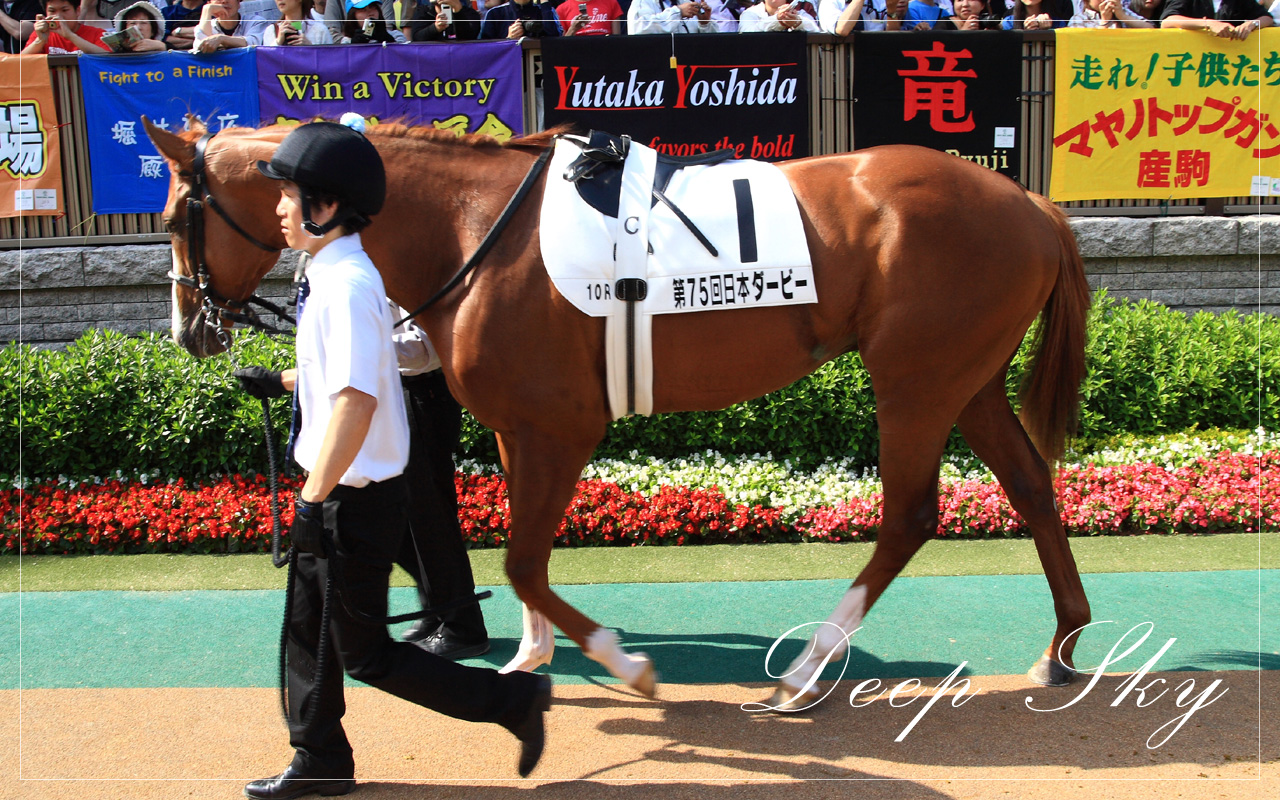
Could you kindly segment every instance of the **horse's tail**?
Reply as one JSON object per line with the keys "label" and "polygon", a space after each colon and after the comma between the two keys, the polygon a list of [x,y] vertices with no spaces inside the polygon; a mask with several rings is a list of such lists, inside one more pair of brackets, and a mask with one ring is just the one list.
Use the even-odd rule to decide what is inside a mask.
{"label": "horse's tail", "polygon": [[1079,388],[1085,373],[1086,325],[1091,296],[1078,246],[1065,214],[1044,196],[1028,192],[1029,197],[1047,217],[1056,234],[1060,250],[1060,266],[1057,281],[1044,307],[1033,345],[1033,361],[1020,387],[1021,421],[1032,441],[1043,458],[1053,466],[1063,456],[1066,434],[1076,426],[1079,401]]}

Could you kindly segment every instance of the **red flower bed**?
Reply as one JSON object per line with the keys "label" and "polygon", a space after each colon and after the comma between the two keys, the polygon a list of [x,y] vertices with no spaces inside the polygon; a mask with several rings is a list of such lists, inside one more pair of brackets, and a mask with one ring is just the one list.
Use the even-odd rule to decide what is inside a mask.
{"label": "red flower bed", "polygon": [[[232,476],[208,485],[167,484],[153,485],[117,481],[74,487],[40,485],[24,490],[0,490],[0,552],[17,553],[20,539],[23,553],[247,552],[269,550],[271,533],[270,494],[266,478]],[[1280,454],[1270,453],[1259,457],[1225,453],[1173,471],[1149,464],[1114,467],[1066,467],[1056,477],[1059,506],[1066,529],[1073,535],[1156,533],[1205,533],[1280,528]],[[804,511],[793,524],[784,523],[782,509],[730,503],[717,488],[664,487],[652,495],[626,491],[613,483],[582,480],[557,533],[558,546],[590,546],[800,541],[861,541],[874,539],[881,523],[881,495]],[[938,536],[948,538],[990,538],[1028,535],[1028,531],[997,485],[972,481],[942,485]],[[500,476],[457,475],[462,532],[473,547],[502,546],[511,528],[505,482]],[[286,528],[292,519],[291,497],[299,482],[281,481],[281,504]]]}

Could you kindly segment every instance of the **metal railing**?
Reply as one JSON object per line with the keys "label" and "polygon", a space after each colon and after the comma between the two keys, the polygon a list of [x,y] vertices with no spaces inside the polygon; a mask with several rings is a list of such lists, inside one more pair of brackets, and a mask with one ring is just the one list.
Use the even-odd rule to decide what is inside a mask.
{"label": "metal railing", "polygon": [[[49,56],[49,62],[62,132],[61,148],[66,214],[59,218],[33,216],[0,220],[0,250],[22,246],[74,246],[167,241],[159,214],[119,214],[95,215],[92,210],[88,141],[82,89],[76,56]],[[826,34],[808,36],[810,81],[811,151],[817,155],[852,151],[855,145],[853,126],[853,41]],[[1052,153],[1054,98],[1054,38],[1052,32],[1025,32],[1023,36],[1022,83],[1022,160],[1019,173],[1028,189],[1044,194],[1048,190]],[[1107,200],[1061,203],[1071,215],[1093,214],[1153,216],[1191,214],[1280,213],[1280,198],[1235,197],[1200,200]],[[523,40],[524,60],[525,130],[535,130],[537,117],[534,76],[541,49],[538,39]]]}

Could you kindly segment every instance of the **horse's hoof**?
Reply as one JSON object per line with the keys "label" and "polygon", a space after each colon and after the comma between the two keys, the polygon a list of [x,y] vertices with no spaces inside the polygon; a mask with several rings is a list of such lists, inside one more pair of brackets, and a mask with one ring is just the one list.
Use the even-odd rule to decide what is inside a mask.
{"label": "horse's hoof", "polygon": [[637,653],[632,658],[644,658],[644,669],[629,685],[646,698],[652,700],[656,698],[656,691],[661,675],[655,670],[652,660],[642,653]]}
{"label": "horse's hoof", "polygon": [[1044,686],[1061,687],[1070,684],[1076,676],[1076,670],[1063,664],[1047,655],[1043,655],[1035,665],[1028,671],[1027,676],[1033,683]]}
{"label": "horse's hoof", "polygon": [[779,683],[772,695],[764,704],[768,709],[780,713],[795,713],[807,710],[817,704],[822,699],[823,694],[817,690],[816,686],[807,691],[802,692],[783,683]]}
{"label": "horse's hoof", "polygon": [[551,657],[547,654],[533,654],[525,652],[519,652],[512,660],[499,670],[499,674],[506,674],[518,671],[525,672],[532,672],[540,667],[551,663]]}

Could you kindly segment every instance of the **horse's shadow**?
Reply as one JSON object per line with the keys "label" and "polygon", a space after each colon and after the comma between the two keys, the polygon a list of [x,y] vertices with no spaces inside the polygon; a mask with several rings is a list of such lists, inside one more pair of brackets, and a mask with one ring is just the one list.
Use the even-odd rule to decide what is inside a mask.
{"label": "horse's shadow", "polygon": [[[799,716],[746,711],[767,698],[768,688],[742,687],[742,704],[708,700],[668,701],[657,720],[620,716],[600,723],[600,732],[610,735],[647,736],[665,741],[644,754],[645,760],[678,763],[688,761],[796,778],[840,778],[842,759],[869,758],[932,767],[984,768],[1040,766],[1090,770],[1193,764],[1208,768],[1280,758],[1280,742],[1261,725],[1279,711],[1280,672],[1233,671],[1188,673],[1152,672],[1137,684],[1150,687],[1141,699],[1133,688],[1123,698],[1126,676],[1105,675],[1090,689],[1090,676],[1082,675],[1068,688],[1038,687],[1025,680],[1021,688],[981,689],[954,708],[954,688],[926,710],[928,698],[912,699],[910,690],[891,704],[888,692],[902,681],[882,680],[883,695],[858,694],[859,708],[851,705],[851,689],[866,676],[820,687],[833,689],[819,705]],[[1208,696],[1218,699],[1194,712],[1165,742],[1165,736],[1214,680],[1223,681]],[[997,678],[1002,687],[1020,681],[1016,677]],[[928,689],[942,679],[922,681]]]}
{"label": "horse's shadow", "polygon": [[[718,783],[663,781],[659,786],[641,781],[619,784],[587,779],[550,782],[533,787],[517,786],[464,786],[432,785],[430,789],[432,797],[463,798],[470,800],[517,800],[521,798],[589,798],[593,800],[629,800],[653,797],[659,790],[664,800],[775,800],[784,793],[791,800],[826,800],[833,797],[857,796],[874,800],[945,800],[951,796],[914,781],[889,779],[868,772],[849,777],[857,783],[803,782],[784,780],[750,783],[735,782]],[[360,797],[369,800],[416,800],[424,795],[422,785],[383,782],[360,782]]]}
{"label": "horse's shadow", "polygon": [[1228,664],[1240,667],[1270,671],[1280,670],[1280,655],[1273,653],[1264,653],[1252,651],[1230,650],[1226,651],[1201,652],[1188,655],[1180,662],[1169,666],[1169,671],[1209,671],[1223,664]]}
{"label": "horse's shadow", "polygon": [[[644,652],[650,656],[666,681],[677,683],[740,683],[770,680],[784,671],[808,643],[797,639],[781,642],[766,665],[766,655],[775,638],[744,634],[647,634],[616,629],[630,652]],[[956,668],[956,664],[928,661],[885,661],[856,646],[849,649],[847,674],[899,678],[948,675]],[[551,674],[575,676],[594,683],[612,683],[613,679],[604,667],[589,658],[566,637],[557,636]],[[515,655],[518,641],[494,639],[488,656],[468,663],[482,663],[500,667]],[[826,676],[834,680],[845,665],[845,659],[827,668]]]}
{"label": "horse's shadow", "polygon": [[[1087,692],[1092,676],[1083,673],[1067,688],[1038,687],[1023,678],[975,679],[993,682],[953,708],[954,689],[925,711],[926,698],[904,704],[911,692],[890,704],[887,691],[909,678],[919,678],[927,690],[941,683],[957,666],[941,662],[884,660],[853,646],[842,678],[839,665],[828,666],[822,688],[835,687],[820,705],[800,716],[745,711],[741,704],[760,703],[770,694],[767,686],[741,686],[741,701],[661,699],[661,718],[631,713],[651,706],[562,639],[556,652],[553,673],[580,677],[614,690],[612,698],[557,699],[558,705],[617,708],[620,714],[599,724],[601,734],[648,737],[653,745],[637,756],[635,762],[698,763],[788,778],[855,778],[862,774],[840,762],[853,756],[926,766],[985,767],[1054,766],[1091,770],[1194,763],[1206,768],[1258,758],[1260,712],[1280,694],[1280,656],[1243,651],[1191,654],[1166,671],[1162,665],[1139,682],[1147,691],[1141,699],[1135,687],[1124,698],[1124,676],[1104,675]],[[740,634],[686,636],[627,633],[624,639],[638,651],[649,652],[671,684],[730,684],[767,682],[763,657],[774,639]],[[1214,679],[1223,681],[1210,696],[1226,693],[1197,711],[1164,744],[1159,742]],[[877,678],[885,694],[860,707],[852,707],[849,693],[860,681]],[[784,669],[806,643],[794,640],[780,643],[769,665],[775,674]],[[501,662],[514,651],[514,642],[497,641],[492,660]],[[1250,667],[1260,662],[1264,671],[1209,671],[1225,663]],[[1280,743],[1270,741],[1271,758],[1280,757]],[[957,683],[969,673],[962,669],[954,679]]]}

